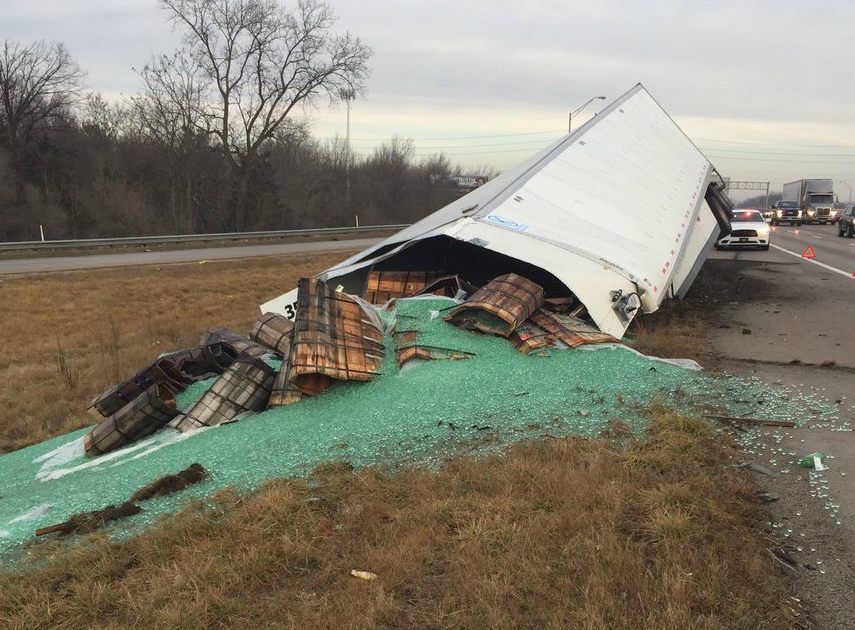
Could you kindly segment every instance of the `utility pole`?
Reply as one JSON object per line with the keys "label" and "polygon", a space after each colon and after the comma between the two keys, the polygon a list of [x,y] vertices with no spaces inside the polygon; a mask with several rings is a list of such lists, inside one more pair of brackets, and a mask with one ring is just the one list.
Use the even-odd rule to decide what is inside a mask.
{"label": "utility pole", "polygon": [[584,104],[568,114],[568,133],[572,132],[572,117],[577,114],[581,112],[585,107],[595,100],[604,100],[607,98],[604,96],[595,96],[588,100]]}
{"label": "utility pole", "polygon": [[[355,92],[353,88],[342,88],[340,91],[340,96],[346,103],[347,114],[346,121],[346,161],[345,165],[346,169],[346,201],[349,211],[352,211],[351,196],[350,170],[351,162],[350,127],[350,111],[351,103],[355,98]],[[358,216],[355,220],[358,228]]]}

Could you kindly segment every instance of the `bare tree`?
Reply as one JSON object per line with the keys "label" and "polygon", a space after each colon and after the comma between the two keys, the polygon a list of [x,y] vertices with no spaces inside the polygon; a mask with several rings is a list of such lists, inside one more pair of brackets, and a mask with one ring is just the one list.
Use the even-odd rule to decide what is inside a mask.
{"label": "bare tree", "polygon": [[[205,93],[199,104],[204,124],[196,123],[201,129],[210,134],[235,167],[257,155],[263,145],[274,138],[278,130],[298,105],[311,103],[321,94],[336,98],[342,88],[362,90],[367,73],[371,50],[357,38],[346,32],[342,36],[330,32],[336,19],[329,6],[318,0],[300,0],[292,13],[273,0],[160,0],[160,6],[169,12],[171,21],[185,32],[185,46],[179,53],[181,58],[193,60]],[[164,85],[176,79],[174,65],[148,78]]]}
{"label": "bare tree", "polygon": [[148,138],[173,148],[180,146],[201,133],[207,136],[210,131],[206,99],[207,85],[201,69],[190,51],[182,50],[169,55],[158,56],[143,67],[139,74],[143,81],[143,92],[141,96],[132,99],[134,111],[143,133]]}
{"label": "bare tree", "polygon": [[27,45],[11,40],[5,40],[0,51],[0,127],[14,156],[21,146],[29,141],[36,130],[65,111],[78,92],[84,74],[62,43],[40,41]]}
{"label": "bare tree", "polygon": [[184,32],[184,46],[171,58],[163,57],[148,65],[142,73],[149,99],[163,113],[178,114],[182,122],[192,124],[196,131],[207,135],[213,145],[221,152],[230,168],[231,191],[227,227],[242,230],[253,205],[248,186],[263,147],[275,141],[278,132],[290,126],[296,108],[313,104],[322,95],[337,99],[342,89],[362,90],[368,73],[369,48],[350,33],[336,34],[331,31],[336,18],[329,7],[320,0],[299,0],[294,11],[288,11],[274,0],[158,0],[174,25]]}

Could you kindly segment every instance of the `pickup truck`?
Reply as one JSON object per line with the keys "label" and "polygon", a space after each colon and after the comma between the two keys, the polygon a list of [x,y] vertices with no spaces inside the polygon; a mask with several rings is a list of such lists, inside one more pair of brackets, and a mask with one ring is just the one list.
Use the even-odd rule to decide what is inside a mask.
{"label": "pickup truck", "polygon": [[803,215],[799,201],[782,201],[774,202],[772,206],[771,224],[776,225],[787,223],[798,225],[803,225]]}
{"label": "pickup truck", "polygon": [[838,230],[838,236],[851,238],[855,236],[855,204],[850,204],[846,205],[839,217]]}

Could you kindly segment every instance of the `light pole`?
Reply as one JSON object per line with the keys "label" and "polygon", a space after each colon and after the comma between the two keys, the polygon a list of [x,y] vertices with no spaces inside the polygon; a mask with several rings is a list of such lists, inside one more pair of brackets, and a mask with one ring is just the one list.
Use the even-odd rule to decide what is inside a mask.
{"label": "light pole", "polygon": [[584,104],[568,114],[568,133],[572,132],[572,117],[577,114],[581,112],[585,107],[595,100],[604,100],[607,98],[604,96],[595,96],[588,100]]}
{"label": "light pole", "polygon": [[[350,139],[350,109],[351,103],[355,98],[355,92],[353,88],[342,88],[340,91],[340,98],[346,102],[347,113],[346,134],[346,201],[349,212],[351,209],[351,196],[350,173],[351,152]],[[358,228],[358,215],[355,222]]]}

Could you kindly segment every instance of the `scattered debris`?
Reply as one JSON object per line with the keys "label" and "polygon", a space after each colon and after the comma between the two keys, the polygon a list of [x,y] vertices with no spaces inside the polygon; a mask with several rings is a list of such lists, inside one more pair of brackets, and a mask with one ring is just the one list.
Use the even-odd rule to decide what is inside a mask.
{"label": "scattered debris", "polygon": [[756,425],[774,427],[778,427],[793,428],[797,426],[794,421],[782,420],[776,420],[760,419],[748,417],[740,417],[713,415],[705,414],[704,417],[727,423],[734,423]]}
{"label": "scattered debris", "polygon": [[131,498],[131,502],[139,502],[162,496],[170,495],[178,492],[192,485],[207,479],[208,474],[204,467],[198,463],[194,463],[187,468],[174,475],[167,475],[160,478],[135,492]]}
{"label": "scattered debris", "polygon": [[826,453],[820,452],[814,452],[804,457],[799,461],[799,465],[805,468],[812,469],[818,471],[822,471],[828,468],[823,464],[827,457]]}
{"label": "scattered debris", "polygon": [[377,574],[368,571],[353,569],[349,572],[351,576],[370,581],[375,580],[378,578]]}
{"label": "scattered debris", "polygon": [[433,360],[437,359],[452,360],[462,360],[470,358],[474,354],[464,351],[427,345],[419,340],[419,330],[394,330],[393,335],[397,360],[399,367],[403,367],[408,362],[415,359],[422,360]]}
{"label": "scattered debris", "polygon": [[743,466],[752,471],[775,478],[780,477],[780,474],[767,468],[755,463],[750,463]]}
{"label": "scattered debris", "polygon": [[53,533],[58,533],[63,536],[79,533],[88,533],[104,527],[109,522],[141,513],[143,509],[131,502],[126,502],[117,506],[111,505],[99,510],[76,514],[66,521],[61,523],[39,529],[35,532],[35,536],[42,536]]}

